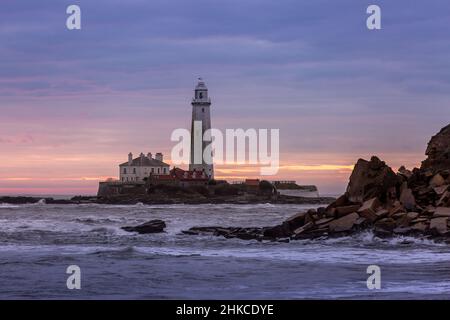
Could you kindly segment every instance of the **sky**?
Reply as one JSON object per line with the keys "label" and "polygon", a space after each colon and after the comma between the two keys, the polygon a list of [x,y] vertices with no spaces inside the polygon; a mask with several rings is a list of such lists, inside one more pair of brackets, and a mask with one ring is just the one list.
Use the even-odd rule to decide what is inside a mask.
{"label": "sky", "polygon": [[[313,0],[126,0],[69,0],[2,0],[0,15],[0,195],[37,194],[91,195],[96,193],[99,180],[118,176],[118,164],[126,161],[128,153],[162,152],[169,163],[172,146],[170,135],[175,128],[190,128],[191,107],[190,103],[197,78],[202,77],[210,90],[213,127],[223,130],[230,128],[276,128],[280,130],[280,169],[277,175],[263,178],[295,180],[301,184],[316,184],[322,194],[337,194],[344,191],[356,159],[377,155],[395,169],[402,165],[412,168],[421,164],[428,139],[450,122],[450,3],[446,0],[409,1]],[[232,181],[250,177],[259,177],[259,168],[243,165],[216,166],[215,176]],[[66,8],[73,3],[81,7],[82,30],[66,29]],[[367,30],[367,7],[372,3],[381,7],[382,30]]]}

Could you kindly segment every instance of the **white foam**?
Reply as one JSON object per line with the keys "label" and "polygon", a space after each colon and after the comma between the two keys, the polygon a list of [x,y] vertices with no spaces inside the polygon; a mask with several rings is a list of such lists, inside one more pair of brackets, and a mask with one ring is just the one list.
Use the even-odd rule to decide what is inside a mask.
{"label": "white foam", "polygon": [[20,208],[20,206],[19,205],[15,205],[6,203],[0,203],[0,209],[7,209],[16,208]]}

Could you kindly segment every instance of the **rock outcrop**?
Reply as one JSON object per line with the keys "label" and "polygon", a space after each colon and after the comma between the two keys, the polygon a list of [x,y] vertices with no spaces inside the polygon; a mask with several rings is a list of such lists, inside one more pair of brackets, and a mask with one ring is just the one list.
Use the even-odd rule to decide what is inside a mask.
{"label": "rock outcrop", "polygon": [[137,226],[130,226],[122,227],[123,230],[130,232],[136,232],[140,234],[157,233],[159,233],[163,232],[166,227],[166,223],[164,221],[160,220],[152,220]]}
{"label": "rock outcrop", "polygon": [[392,169],[377,157],[373,156],[369,162],[363,159],[358,160],[351,175],[347,190],[347,196],[350,201],[355,202],[362,202],[372,198],[377,197],[384,201],[389,197],[389,195],[398,183],[398,178]]}
{"label": "rock outcrop", "polygon": [[428,158],[422,162],[421,170],[430,170],[435,173],[441,170],[446,170],[450,168],[450,124],[442,129],[437,135],[433,136],[429,143],[426,150],[426,154]]}
{"label": "rock outcrop", "polygon": [[430,140],[427,150],[428,159],[424,161],[421,168],[410,171],[403,167],[396,173],[377,157],[372,157],[370,161],[359,159],[352,172],[346,193],[326,207],[299,213],[293,216],[276,226],[260,228],[232,228],[212,227],[192,228],[184,233],[191,234],[201,234],[205,233],[230,238],[281,241],[310,238],[339,236],[346,235],[363,230],[371,230],[380,237],[387,237],[395,235],[418,235],[435,239],[440,239],[450,243],[450,164],[449,160],[450,140],[450,124]]}

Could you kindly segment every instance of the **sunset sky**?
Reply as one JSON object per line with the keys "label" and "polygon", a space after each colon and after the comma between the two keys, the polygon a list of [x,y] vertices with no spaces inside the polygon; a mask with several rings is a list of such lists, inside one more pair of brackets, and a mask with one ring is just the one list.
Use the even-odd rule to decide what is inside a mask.
{"label": "sunset sky", "polygon": [[[395,169],[403,164],[410,168],[420,165],[428,140],[450,121],[450,3],[446,0],[411,1],[309,0],[151,0],[41,1],[2,0],[0,7],[0,194],[95,194],[99,180],[118,176],[118,164],[126,161],[128,152],[162,152],[170,164],[171,134],[175,128],[190,128],[192,92],[199,75],[206,81],[212,101],[212,123],[214,128],[280,128],[280,170],[278,176],[267,178],[296,180],[302,184],[316,184],[323,195],[344,192],[352,166],[359,157],[368,158],[375,153]],[[216,166],[216,177],[232,180],[258,176],[259,168],[247,166]],[[382,30],[370,31],[366,28],[366,7],[376,3],[382,8]],[[66,30],[66,7],[71,4],[80,5],[82,12],[82,30]]]}

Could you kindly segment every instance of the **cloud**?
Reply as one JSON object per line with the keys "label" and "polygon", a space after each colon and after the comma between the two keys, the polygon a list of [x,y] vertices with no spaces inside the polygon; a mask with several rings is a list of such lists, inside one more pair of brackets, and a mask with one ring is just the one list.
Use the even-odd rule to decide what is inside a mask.
{"label": "cloud", "polygon": [[[288,155],[285,161],[306,157],[310,154],[321,154],[337,160],[345,160],[344,166],[352,165],[352,158],[372,153],[383,154],[396,163],[394,157],[407,158],[409,163],[419,163],[428,138],[450,119],[450,40],[447,33],[450,16],[450,3],[442,0],[422,2],[378,0],[382,10],[382,31],[370,32],[365,28],[366,4],[356,0],[327,1],[269,0],[186,1],[182,0],[76,1],[82,9],[82,31],[69,31],[65,29],[66,8],[72,1],[21,1],[5,0],[0,13],[0,108],[2,114],[0,136],[4,154],[55,156],[88,158],[95,170],[104,165],[112,167],[96,173],[88,166],[72,164],[77,176],[115,175],[117,158],[131,150],[160,149],[167,153],[171,150],[168,140],[172,128],[189,127],[190,108],[189,104],[195,79],[201,75],[206,79],[213,99],[213,125],[222,128],[280,128],[282,151]],[[331,162],[321,158],[310,165],[326,165]],[[64,176],[62,170],[48,174]],[[20,140],[29,134],[34,140]],[[108,161],[95,161],[95,156]],[[14,163],[7,164],[14,172]],[[316,175],[325,184],[325,177]]]}

